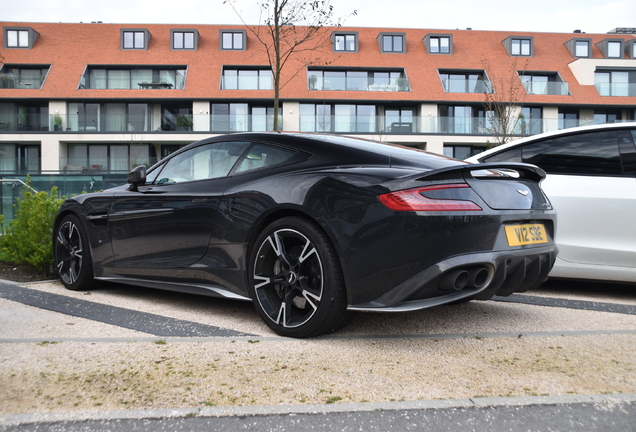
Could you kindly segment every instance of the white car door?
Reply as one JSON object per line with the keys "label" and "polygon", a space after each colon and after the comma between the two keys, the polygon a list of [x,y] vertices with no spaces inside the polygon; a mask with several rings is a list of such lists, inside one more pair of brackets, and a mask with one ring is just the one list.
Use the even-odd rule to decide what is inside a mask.
{"label": "white car door", "polygon": [[559,259],[571,263],[624,267],[636,267],[636,178],[549,174],[541,185],[557,212],[557,241],[559,248]]}

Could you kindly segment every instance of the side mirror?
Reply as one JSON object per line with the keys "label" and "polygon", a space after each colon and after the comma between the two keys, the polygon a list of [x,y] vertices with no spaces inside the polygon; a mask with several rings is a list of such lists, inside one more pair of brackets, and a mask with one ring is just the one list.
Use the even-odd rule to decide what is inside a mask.
{"label": "side mirror", "polygon": [[143,164],[132,169],[128,174],[128,182],[131,186],[129,188],[130,191],[138,191],[138,186],[143,185],[146,181],[146,168]]}

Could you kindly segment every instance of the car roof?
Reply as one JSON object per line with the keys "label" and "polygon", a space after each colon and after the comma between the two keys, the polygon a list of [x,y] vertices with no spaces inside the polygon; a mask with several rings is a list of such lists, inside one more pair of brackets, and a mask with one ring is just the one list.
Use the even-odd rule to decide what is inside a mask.
{"label": "car roof", "polygon": [[625,122],[606,124],[581,126],[543,133],[522,138],[497,146],[466,159],[469,162],[476,162],[480,160],[484,157],[492,155],[506,150],[512,148],[529,143],[555,137],[564,136],[580,133],[589,132],[630,128],[636,128],[636,122],[629,121],[631,122]]}
{"label": "car roof", "polygon": [[203,143],[242,139],[282,145],[287,146],[319,156],[329,155],[338,152],[343,155],[348,154],[349,158],[344,156],[343,161],[350,158],[352,163],[369,163],[388,164],[392,166],[404,166],[434,169],[466,163],[458,160],[412,147],[407,147],[395,144],[354,137],[332,134],[292,132],[241,132],[217,136],[192,144],[197,145]]}

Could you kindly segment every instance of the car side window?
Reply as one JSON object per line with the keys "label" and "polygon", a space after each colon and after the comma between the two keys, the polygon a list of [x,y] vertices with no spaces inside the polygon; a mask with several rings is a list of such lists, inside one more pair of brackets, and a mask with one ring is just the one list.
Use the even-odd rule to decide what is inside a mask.
{"label": "car side window", "polygon": [[602,132],[585,133],[554,138],[527,145],[522,147],[522,161],[539,166],[548,173],[559,174],[606,175],[622,175],[622,170],[619,149],[615,131],[600,131]]}
{"label": "car side window", "polygon": [[291,150],[281,148],[262,144],[255,144],[247,153],[239,164],[235,172],[238,173],[247,171],[281,164],[295,156],[297,153]]}
{"label": "car side window", "polygon": [[170,184],[223,177],[227,176],[239,158],[249,146],[250,142],[222,142],[203,145],[197,147],[176,155],[169,160],[159,174],[154,184]]}

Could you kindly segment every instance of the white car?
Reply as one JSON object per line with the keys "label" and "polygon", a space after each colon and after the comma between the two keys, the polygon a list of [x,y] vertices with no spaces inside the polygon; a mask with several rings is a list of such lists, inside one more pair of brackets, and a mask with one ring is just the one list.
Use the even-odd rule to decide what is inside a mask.
{"label": "white car", "polygon": [[541,185],[557,213],[556,240],[559,250],[555,265],[550,273],[549,277],[629,282],[636,282],[636,122],[579,127],[531,136],[493,148],[467,159],[468,162],[525,162],[539,166],[546,171],[547,177]]}

